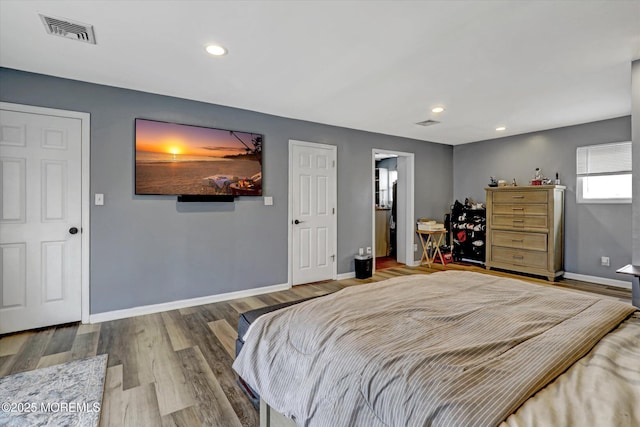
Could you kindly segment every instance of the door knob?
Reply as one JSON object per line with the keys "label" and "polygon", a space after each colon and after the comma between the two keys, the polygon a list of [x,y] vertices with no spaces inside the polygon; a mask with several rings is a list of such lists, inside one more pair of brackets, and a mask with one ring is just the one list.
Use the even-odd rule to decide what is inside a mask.
{"label": "door knob", "polygon": [[72,227],[69,229],[69,233],[73,235],[77,234],[78,232],[78,228],[74,227]]}
{"label": "door knob", "polygon": [[297,219],[294,221],[294,225],[295,223],[296,225],[304,222],[305,221],[301,221]]}

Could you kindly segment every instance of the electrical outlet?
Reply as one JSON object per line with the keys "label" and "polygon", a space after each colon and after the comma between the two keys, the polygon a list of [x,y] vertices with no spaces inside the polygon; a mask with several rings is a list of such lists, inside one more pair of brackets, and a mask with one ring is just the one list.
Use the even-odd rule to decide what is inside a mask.
{"label": "electrical outlet", "polygon": [[371,247],[367,247],[366,249],[366,253],[369,255],[373,254],[372,253],[372,249]]}
{"label": "electrical outlet", "polygon": [[610,258],[605,256],[602,256],[601,259],[601,265],[604,266],[610,266]]}
{"label": "electrical outlet", "polygon": [[416,252],[418,251],[418,247],[417,243],[414,243],[413,247],[413,251]]}
{"label": "electrical outlet", "polygon": [[359,248],[359,251],[358,252],[361,257],[364,253],[364,249],[363,248]]}

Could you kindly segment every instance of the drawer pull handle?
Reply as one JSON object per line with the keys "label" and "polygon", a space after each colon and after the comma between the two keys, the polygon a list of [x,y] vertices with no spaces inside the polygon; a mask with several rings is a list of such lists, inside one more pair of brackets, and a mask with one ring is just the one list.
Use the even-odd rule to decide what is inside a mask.
{"label": "drawer pull handle", "polygon": [[512,239],[512,242],[518,242],[522,243],[523,241],[523,239]]}
{"label": "drawer pull handle", "polygon": [[525,220],[519,219],[521,220],[515,219],[511,221],[521,223],[525,222],[523,221]]}
{"label": "drawer pull handle", "polygon": [[522,195],[513,195],[512,198],[522,199],[525,197]]}
{"label": "drawer pull handle", "polygon": [[523,210],[524,212],[524,208],[522,207],[513,207],[512,210]]}
{"label": "drawer pull handle", "polygon": [[513,255],[513,258],[516,259],[523,259],[524,257],[525,256],[517,255]]}

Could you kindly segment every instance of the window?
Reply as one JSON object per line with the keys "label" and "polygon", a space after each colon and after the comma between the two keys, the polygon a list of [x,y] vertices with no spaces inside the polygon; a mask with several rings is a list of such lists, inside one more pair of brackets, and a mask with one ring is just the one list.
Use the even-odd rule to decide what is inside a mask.
{"label": "window", "polygon": [[390,170],[386,168],[377,168],[375,169],[376,177],[376,185],[375,189],[376,203],[377,207],[388,208],[392,206],[393,200],[393,185],[397,180],[398,171]]}
{"label": "window", "polygon": [[632,147],[631,142],[614,143],[595,145],[577,148],[577,184],[576,189],[577,203],[631,203],[632,193]]}
{"label": "window", "polygon": [[388,182],[388,168],[379,168],[379,207],[387,207],[389,203]]}

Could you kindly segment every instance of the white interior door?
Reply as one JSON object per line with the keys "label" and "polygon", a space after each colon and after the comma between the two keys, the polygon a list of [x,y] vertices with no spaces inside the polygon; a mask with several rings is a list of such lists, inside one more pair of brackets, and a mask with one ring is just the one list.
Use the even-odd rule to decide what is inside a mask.
{"label": "white interior door", "polygon": [[291,230],[292,242],[291,249],[292,281],[293,285],[335,278],[336,272],[336,167],[336,147],[322,144],[315,144],[296,141],[290,141],[290,182]]}
{"label": "white interior door", "polygon": [[20,112],[2,108],[0,112],[0,187],[2,191],[0,206],[0,334],[81,320],[81,289],[82,255],[81,229],[82,219],[81,201],[82,168],[82,124],[80,119]]}

